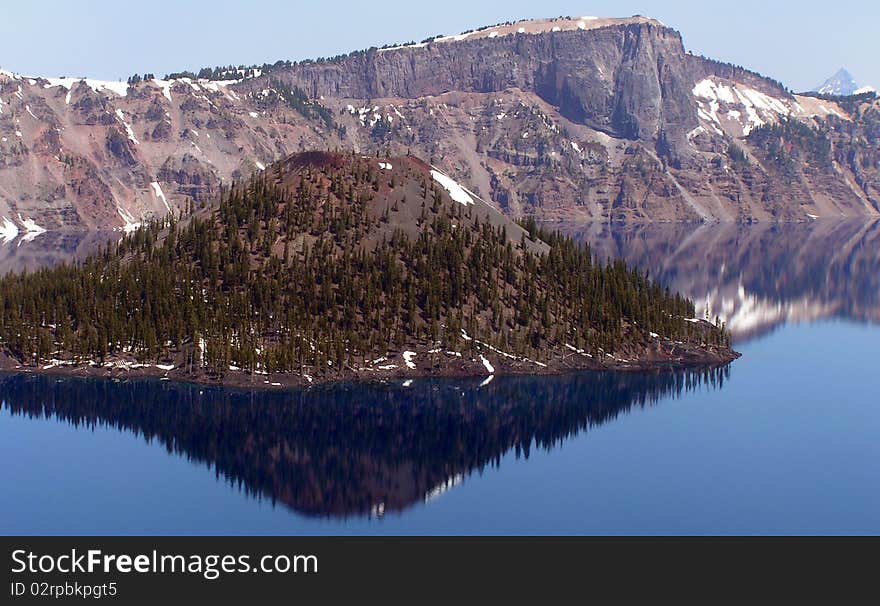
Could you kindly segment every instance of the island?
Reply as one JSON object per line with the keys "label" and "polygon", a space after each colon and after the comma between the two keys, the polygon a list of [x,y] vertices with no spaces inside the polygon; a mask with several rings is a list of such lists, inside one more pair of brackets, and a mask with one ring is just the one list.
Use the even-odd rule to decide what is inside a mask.
{"label": "island", "polygon": [[541,227],[532,219],[513,221],[459,182],[415,156],[362,155],[354,152],[318,151],[294,154],[224,189],[212,203],[190,203],[180,212],[144,224],[84,261],[0,278],[0,370],[103,376],[160,376],[175,380],[279,388],[341,380],[410,379],[419,377],[557,373],[576,370],[638,370],[690,366],[718,367],[738,358],[722,321],[698,316],[693,303],[620,260],[598,262],[588,246]]}

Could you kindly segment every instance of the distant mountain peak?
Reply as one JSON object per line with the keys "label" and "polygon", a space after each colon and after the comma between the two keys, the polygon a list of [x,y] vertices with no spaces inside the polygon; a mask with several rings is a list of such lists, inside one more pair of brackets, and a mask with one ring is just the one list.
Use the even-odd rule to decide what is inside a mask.
{"label": "distant mountain peak", "polygon": [[813,90],[821,94],[831,95],[846,96],[853,94],[860,88],[851,74],[844,68],[840,68],[837,72]]}

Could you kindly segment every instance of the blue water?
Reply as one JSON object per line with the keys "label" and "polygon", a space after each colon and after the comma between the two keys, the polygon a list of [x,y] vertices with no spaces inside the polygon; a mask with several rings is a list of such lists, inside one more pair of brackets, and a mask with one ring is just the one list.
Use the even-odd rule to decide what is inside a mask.
{"label": "blue water", "polygon": [[[777,311],[759,312],[762,330],[737,342],[743,357],[726,368],[707,373],[612,374],[588,373],[551,378],[499,377],[483,388],[478,381],[416,381],[411,385],[344,385],[283,394],[251,393],[150,381],[120,382],[0,375],[0,534],[627,534],[880,533],[880,403],[877,365],[880,326],[870,323],[874,290],[847,305],[833,305],[821,294],[830,277],[814,270],[817,286],[772,300],[783,307],[798,299],[821,301],[828,313],[812,313],[798,322],[777,319]],[[839,297],[856,297],[855,286]]]}

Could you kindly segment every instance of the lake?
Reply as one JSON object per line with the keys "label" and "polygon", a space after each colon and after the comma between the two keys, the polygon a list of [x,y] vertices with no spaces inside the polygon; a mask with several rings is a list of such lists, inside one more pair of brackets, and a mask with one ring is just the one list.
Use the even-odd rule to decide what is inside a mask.
{"label": "lake", "polygon": [[[880,532],[880,403],[876,370],[880,340],[880,224],[817,222],[783,226],[763,225],[558,225],[561,230],[591,244],[599,256],[622,256],[697,301],[698,312],[724,317],[743,357],[725,368],[702,372],[584,373],[553,377],[497,377],[486,385],[482,379],[345,384],[279,393],[250,392],[148,380],[110,381],[0,374],[0,534],[811,534]],[[38,238],[14,253],[32,264],[43,257]]]}

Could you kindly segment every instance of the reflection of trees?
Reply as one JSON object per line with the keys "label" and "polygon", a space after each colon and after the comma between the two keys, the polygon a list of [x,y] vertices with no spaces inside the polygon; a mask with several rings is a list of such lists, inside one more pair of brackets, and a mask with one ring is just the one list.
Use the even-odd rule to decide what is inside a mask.
{"label": "reflection of trees", "polygon": [[705,385],[720,388],[729,373],[726,368],[700,371],[667,371],[650,374],[594,373],[552,377],[499,377],[483,388],[478,381],[418,380],[409,388],[381,385],[337,385],[284,393],[251,393],[147,380],[120,382],[13,375],[0,377],[3,405],[14,414],[62,420],[78,427],[108,426],[161,442],[169,452],[212,465],[218,474],[247,491],[281,502],[302,513],[332,516],[363,515],[382,504],[386,511],[402,509],[425,498],[429,492],[453,479],[498,463],[507,451],[528,457],[531,448],[551,449],[564,439],[630,411]]}
{"label": "reflection of trees", "polygon": [[641,268],[649,270],[653,277],[694,299],[700,312],[700,303],[708,297],[719,312],[722,305],[743,307],[740,285],[758,311],[778,306],[761,321],[753,324],[756,334],[788,319],[805,319],[828,316],[880,322],[880,221],[842,221],[822,220],[795,224],[711,224],[697,226],[684,224],[603,225],[561,225],[563,232],[590,243],[595,251],[602,256],[621,257]]}

